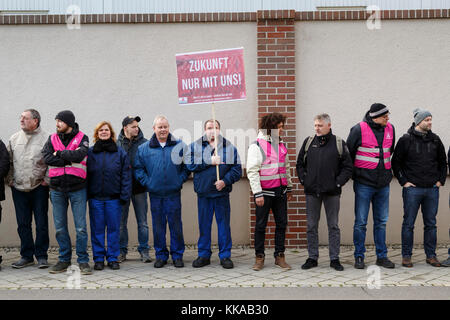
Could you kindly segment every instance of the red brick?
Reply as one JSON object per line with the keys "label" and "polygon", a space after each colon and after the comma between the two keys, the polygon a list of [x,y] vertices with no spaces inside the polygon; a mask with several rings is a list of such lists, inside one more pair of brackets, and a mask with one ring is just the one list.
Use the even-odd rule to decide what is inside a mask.
{"label": "red brick", "polygon": [[295,51],[277,51],[276,54],[278,56],[295,56]]}
{"label": "red brick", "polygon": [[267,33],[267,37],[270,38],[285,38],[286,36],[286,34],[284,33],[275,32],[273,33]]}

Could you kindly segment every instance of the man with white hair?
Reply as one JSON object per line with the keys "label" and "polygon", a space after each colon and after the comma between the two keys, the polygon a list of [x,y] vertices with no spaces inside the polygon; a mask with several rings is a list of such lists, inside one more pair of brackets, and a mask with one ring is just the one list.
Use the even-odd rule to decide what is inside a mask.
{"label": "man with white hair", "polygon": [[344,141],[332,133],[329,114],[319,114],[314,119],[314,127],[316,134],[305,139],[298,156],[296,168],[299,179],[304,188],[306,199],[308,251],[309,256],[302,268],[306,270],[318,266],[319,248],[318,228],[322,203],[324,204],[327,219],[329,246],[330,266],[339,272],[345,270],[339,261],[340,243],[340,230],[338,224],[338,217],[340,206],[340,198],[342,186],[349,180],[352,174],[352,161],[348,150]]}
{"label": "man with white hair", "polygon": [[407,267],[414,267],[411,259],[413,247],[415,221],[420,206],[424,223],[424,246],[426,257],[426,263],[439,268],[441,265],[436,256],[436,246],[437,238],[436,217],[438,212],[439,196],[439,188],[444,185],[446,179],[447,171],[445,148],[439,137],[431,131],[432,125],[432,115],[428,110],[416,109],[414,113],[414,121],[410,129],[399,140],[396,146],[392,162],[394,174],[403,188],[402,192],[404,213],[401,236],[402,240],[402,266]]}
{"label": "man with white hair", "polygon": [[167,264],[169,253],[166,246],[166,230],[168,222],[170,233],[170,253],[174,266],[179,268],[184,266],[183,259],[183,255],[185,248],[183,234],[181,214],[181,191],[183,183],[187,180],[190,173],[187,169],[184,161],[187,145],[182,141],[177,139],[169,132],[170,128],[168,120],[165,116],[160,115],[156,117],[153,123],[153,129],[154,133],[151,139],[139,147],[135,159],[134,166],[136,179],[146,188],[150,196],[154,244],[156,259],[153,267],[160,268]]}

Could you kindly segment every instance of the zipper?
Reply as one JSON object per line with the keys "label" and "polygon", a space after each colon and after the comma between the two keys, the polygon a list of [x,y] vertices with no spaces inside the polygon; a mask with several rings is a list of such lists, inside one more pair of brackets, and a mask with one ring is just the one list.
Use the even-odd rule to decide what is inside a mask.
{"label": "zipper", "polygon": [[105,155],[105,151],[103,151],[103,155],[102,168],[102,186],[101,193],[103,197],[104,183],[104,171]]}

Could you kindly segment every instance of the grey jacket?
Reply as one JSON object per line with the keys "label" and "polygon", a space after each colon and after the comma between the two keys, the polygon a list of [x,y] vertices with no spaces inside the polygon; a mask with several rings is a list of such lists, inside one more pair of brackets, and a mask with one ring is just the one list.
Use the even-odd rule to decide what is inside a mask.
{"label": "grey jacket", "polygon": [[47,166],[43,158],[41,151],[49,136],[50,135],[39,127],[30,133],[27,133],[22,130],[12,135],[7,146],[10,157],[10,170],[6,180],[9,185],[21,191],[29,192],[39,186],[44,180],[48,183],[49,181],[47,171]]}

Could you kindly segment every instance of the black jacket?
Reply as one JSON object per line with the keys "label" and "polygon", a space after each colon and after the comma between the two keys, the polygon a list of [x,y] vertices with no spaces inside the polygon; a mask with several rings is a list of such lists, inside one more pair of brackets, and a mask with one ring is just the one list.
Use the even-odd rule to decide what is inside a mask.
{"label": "black jacket", "polygon": [[[393,177],[392,170],[384,168],[382,144],[384,139],[384,133],[385,127],[375,123],[369,116],[367,111],[363,121],[368,123],[374,134],[380,147],[380,161],[376,169],[367,169],[354,167],[352,176],[353,180],[375,188],[382,188],[389,185]],[[354,164],[357,148],[362,145],[361,130],[359,123],[351,128],[349,135],[346,141],[352,160]],[[393,125],[393,140],[391,148],[391,156],[394,151],[395,139],[395,129]]]}
{"label": "black jacket", "polygon": [[10,167],[10,161],[9,154],[6,147],[4,143],[0,140],[0,201],[6,200],[5,199],[5,190],[4,179],[7,175],[9,171]]}
{"label": "black jacket", "polygon": [[413,125],[408,131],[408,133],[402,136],[397,143],[392,161],[394,174],[402,186],[408,181],[419,187],[427,188],[433,187],[439,180],[443,186],[446,180],[447,170],[445,148],[439,137],[431,131],[425,134],[416,131]]}
{"label": "black jacket", "polygon": [[134,172],[134,160],[139,146],[148,141],[144,137],[143,133],[139,127],[139,132],[137,137],[131,140],[130,140],[125,136],[123,128],[118,136],[117,145],[122,148],[127,152],[129,159],[131,165],[133,169],[132,178],[132,194],[139,194],[147,191],[145,187],[141,185],[135,177]]}
{"label": "black jacket", "polygon": [[[80,163],[88,153],[89,145],[89,140],[87,135],[85,134],[77,150],[71,150],[57,151],[56,156],[52,155],[55,151],[52,144],[50,135],[42,150],[42,153],[46,164],[50,166],[63,167],[73,162],[76,163]],[[63,192],[71,192],[80,190],[86,187],[86,179],[79,177],[65,174],[65,175],[50,178],[50,188],[56,191]],[[58,133],[58,135],[64,145],[66,147],[79,131],[78,124],[75,122],[75,126],[71,132],[67,134],[62,133]]]}
{"label": "black jacket", "polygon": [[326,194],[329,195],[337,195],[341,194],[341,188],[350,178],[352,174],[352,161],[344,141],[342,141],[343,147],[343,152],[341,156],[339,155],[336,143],[336,136],[331,132],[324,136],[315,136],[310,145],[307,152],[307,156],[304,162],[305,148],[308,138],[305,139],[298,155],[296,166],[297,174],[302,185],[304,185],[305,194],[314,195]]}

